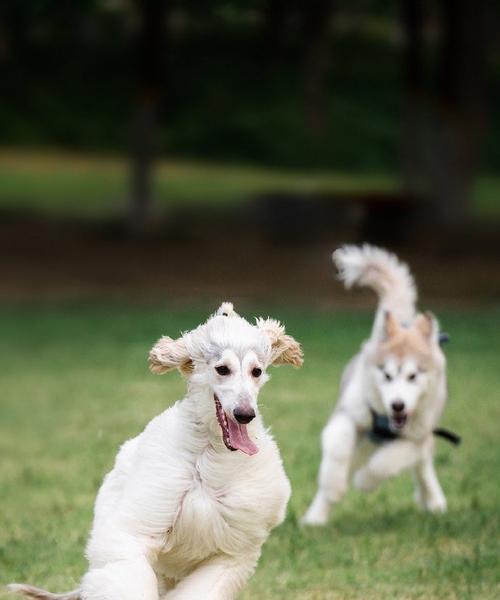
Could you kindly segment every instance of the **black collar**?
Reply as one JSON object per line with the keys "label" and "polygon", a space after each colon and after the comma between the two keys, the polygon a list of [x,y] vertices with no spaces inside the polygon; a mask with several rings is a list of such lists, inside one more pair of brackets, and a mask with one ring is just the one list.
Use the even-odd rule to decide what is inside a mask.
{"label": "black collar", "polygon": [[371,441],[375,443],[381,443],[394,440],[400,437],[398,433],[394,432],[390,427],[389,422],[389,418],[386,416],[378,413],[370,407],[370,411],[372,416],[372,428],[368,431],[368,435]]}
{"label": "black collar", "polygon": [[[390,428],[389,419],[387,416],[377,413],[374,409],[370,407],[370,411],[372,416],[372,428],[367,433],[370,440],[375,443],[378,444],[394,440],[400,438],[400,434],[395,432]],[[459,445],[461,442],[461,437],[455,433],[445,428],[437,428],[433,430],[433,434],[446,440],[455,445]]]}

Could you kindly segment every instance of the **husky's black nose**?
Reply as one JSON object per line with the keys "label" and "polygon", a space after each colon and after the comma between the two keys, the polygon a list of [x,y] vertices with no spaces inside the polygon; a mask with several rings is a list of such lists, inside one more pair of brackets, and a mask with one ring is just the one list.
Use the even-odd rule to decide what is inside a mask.
{"label": "husky's black nose", "polygon": [[247,424],[251,422],[255,417],[255,412],[252,408],[244,409],[236,407],[233,412],[235,418],[239,423],[243,424]]}
{"label": "husky's black nose", "polygon": [[399,400],[396,400],[392,402],[391,406],[394,412],[398,413],[403,411],[405,406],[403,401]]}

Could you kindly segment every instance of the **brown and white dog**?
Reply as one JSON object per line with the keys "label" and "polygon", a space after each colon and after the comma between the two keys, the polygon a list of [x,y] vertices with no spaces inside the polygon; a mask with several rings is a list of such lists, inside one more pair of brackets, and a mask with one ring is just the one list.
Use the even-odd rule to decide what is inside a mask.
{"label": "brown and white dog", "polygon": [[392,254],[368,244],[360,247],[347,245],[333,253],[333,260],[346,287],[366,286],[375,290],[380,300],[371,336],[362,346],[361,350],[347,365],[342,378],[338,403],[322,434],[322,459],[319,474],[319,490],[303,518],[303,524],[321,525],[326,523],[332,505],[340,500],[346,491],[351,472],[355,488],[365,491],[373,490],[386,479],[409,469],[413,471],[416,489],[415,498],[424,511],[445,512],[446,500],[434,470],[433,459],[434,440],[433,433],[446,401],[446,361],[439,344],[439,328],[436,320],[430,313],[416,314],[416,291],[413,279],[407,267]]}

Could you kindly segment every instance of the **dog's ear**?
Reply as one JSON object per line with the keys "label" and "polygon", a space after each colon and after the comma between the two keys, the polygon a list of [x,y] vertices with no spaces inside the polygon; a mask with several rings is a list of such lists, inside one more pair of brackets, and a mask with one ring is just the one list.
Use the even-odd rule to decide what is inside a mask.
{"label": "dog's ear", "polygon": [[398,332],[400,327],[397,321],[392,312],[386,310],[384,314],[383,332],[385,340],[389,340],[393,338]]}
{"label": "dog's ear", "polygon": [[426,340],[430,340],[438,337],[437,331],[438,331],[437,319],[435,317],[430,311],[427,311],[418,315],[417,316],[414,321],[414,326],[417,330]]}
{"label": "dog's ear", "polygon": [[258,328],[264,332],[270,341],[271,347],[271,353],[269,363],[276,366],[278,365],[289,364],[296,368],[302,367],[303,361],[303,352],[299,343],[292,337],[286,334],[284,326],[280,324],[277,320],[269,318],[265,319],[259,318],[256,323]]}
{"label": "dog's ear", "polygon": [[149,352],[149,367],[151,371],[156,374],[163,374],[177,368],[185,375],[191,374],[193,367],[192,361],[188,353],[185,342],[182,338],[175,340],[167,336],[162,336]]}

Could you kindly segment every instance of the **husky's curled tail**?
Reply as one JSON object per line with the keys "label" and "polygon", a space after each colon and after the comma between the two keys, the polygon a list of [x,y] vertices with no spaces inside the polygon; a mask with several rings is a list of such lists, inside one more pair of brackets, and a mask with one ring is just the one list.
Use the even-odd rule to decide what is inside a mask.
{"label": "husky's curled tail", "polygon": [[374,290],[378,296],[378,307],[375,330],[380,323],[384,312],[389,311],[400,322],[411,322],[415,315],[415,305],[417,298],[417,293],[414,281],[407,265],[399,260],[395,255],[375,246],[365,244],[361,246],[346,245],[335,251],[332,256],[334,262],[337,267],[339,279],[344,282],[345,287],[349,288],[354,285],[368,287]]}
{"label": "husky's curled tail", "polygon": [[7,586],[10,591],[21,594],[33,599],[40,600],[81,600],[80,590],[76,590],[69,592],[58,594],[54,594],[44,590],[29,585],[13,583]]}

